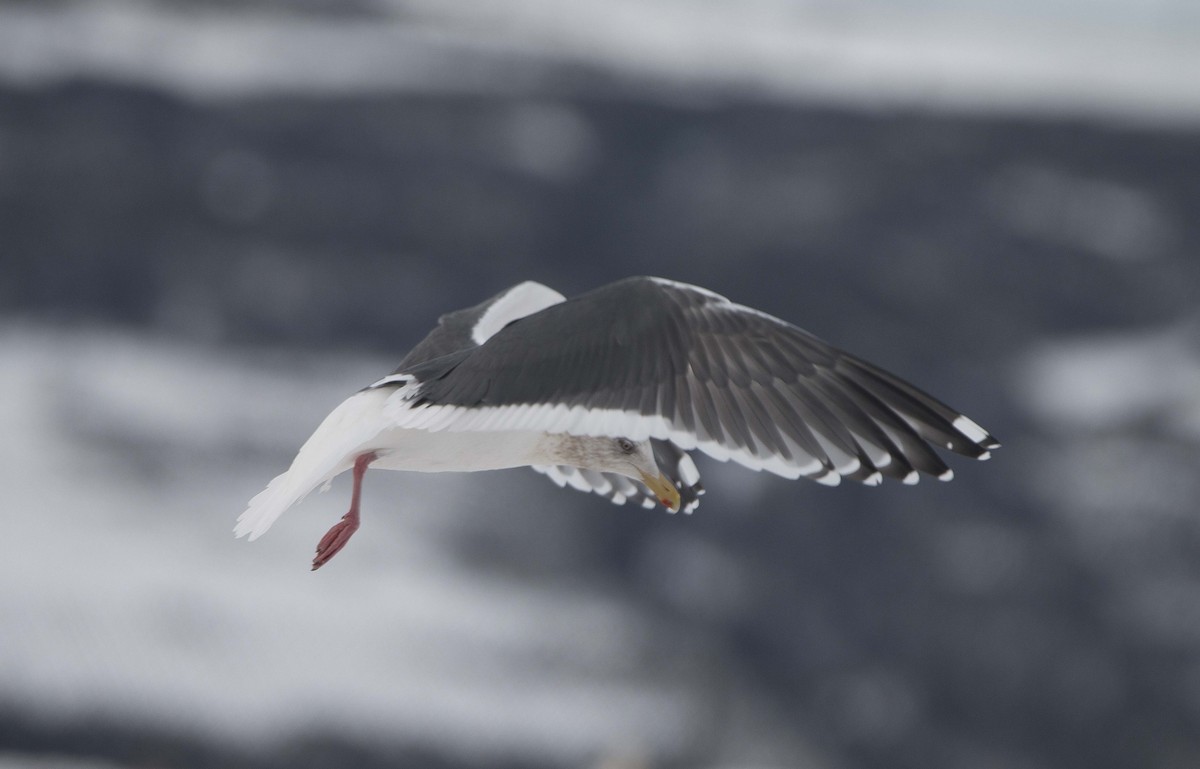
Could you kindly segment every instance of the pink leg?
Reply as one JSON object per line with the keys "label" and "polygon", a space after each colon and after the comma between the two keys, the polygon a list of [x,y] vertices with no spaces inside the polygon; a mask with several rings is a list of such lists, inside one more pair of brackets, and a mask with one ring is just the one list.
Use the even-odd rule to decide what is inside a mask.
{"label": "pink leg", "polygon": [[357,457],[353,469],[353,487],[350,510],[323,536],[318,545],[312,567],[313,571],[317,570],[336,555],[345,545],[360,525],[360,517],[359,510],[363,477],[369,464],[379,456],[376,452],[370,452]]}

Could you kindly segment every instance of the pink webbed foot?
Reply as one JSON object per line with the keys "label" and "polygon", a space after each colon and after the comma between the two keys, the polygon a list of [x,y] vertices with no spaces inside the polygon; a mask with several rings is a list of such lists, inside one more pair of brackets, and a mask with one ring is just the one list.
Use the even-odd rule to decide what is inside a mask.
{"label": "pink webbed foot", "polygon": [[335,556],[345,545],[360,525],[360,520],[356,510],[353,516],[349,512],[323,536],[317,546],[316,555],[313,561],[312,570],[317,570]]}
{"label": "pink webbed foot", "polygon": [[350,510],[325,534],[317,545],[316,556],[313,561],[312,570],[317,570],[335,556],[343,548],[360,525],[359,509],[363,476],[369,464],[377,458],[377,452],[370,452],[357,457],[353,469],[353,486]]}

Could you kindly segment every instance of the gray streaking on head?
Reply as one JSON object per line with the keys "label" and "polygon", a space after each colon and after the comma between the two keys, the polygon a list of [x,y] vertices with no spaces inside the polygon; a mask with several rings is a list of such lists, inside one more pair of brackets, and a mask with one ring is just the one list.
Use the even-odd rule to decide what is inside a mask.
{"label": "gray streaking on head", "polygon": [[354,470],[350,511],[321,539],[312,568],[317,569],[339,552],[358,527],[362,478],[367,468],[467,472],[529,465],[563,485],[651,508],[657,500],[671,510],[693,511],[703,490],[690,450],[791,478],[803,476],[833,486],[844,477],[874,486],[886,476],[911,484],[923,473],[948,481],[953,474],[930,445],[982,460],[1000,444],[978,424],[903,380],[788,323],[698,287],[657,278],[639,277],[618,281],[569,300],[539,283],[523,282],[478,305],[444,315],[438,326],[401,361],[398,369],[339,404],[308,439],[289,468],[252,500],[235,527],[236,536],[260,537],[283,511],[345,470]]}

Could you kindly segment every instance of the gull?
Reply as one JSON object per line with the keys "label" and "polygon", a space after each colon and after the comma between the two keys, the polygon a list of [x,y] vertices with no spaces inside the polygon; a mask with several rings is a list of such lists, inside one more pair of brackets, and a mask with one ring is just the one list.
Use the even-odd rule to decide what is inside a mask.
{"label": "gull", "polygon": [[569,299],[540,283],[525,281],[475,306],[442,315],[436,328],[405,356],[395,371],[350,396],[330,413],[301,448],[289,468],[252,499],[237,521],[234,534],[256,540],[286,510],[346,470],[353,473],[350,509],[319,542],[312,569],[320,568],[342,549],[359,527],[362,484],[367,468],[429,472],[466,472],[530,466],[559,485],[599,494],[615,502],[693,512],[704,490],[690,450],[789,478],[804,477],[829,486],[846,479],[877,486],[886,477],[914,485],[922,474],[948,481],[954,475],[933,447],[982,460],[1001,444],[974,421],[897,376],[825,342],[790,323],[696,286],[655,277],[632,277]]}

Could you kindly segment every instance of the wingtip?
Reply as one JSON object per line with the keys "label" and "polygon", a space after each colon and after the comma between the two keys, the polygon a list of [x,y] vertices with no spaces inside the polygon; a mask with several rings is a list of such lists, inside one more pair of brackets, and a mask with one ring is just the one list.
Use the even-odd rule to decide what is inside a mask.
{"label": "wingtip", "polygon": [[832,487],[840,484],[842,477],[839,473],[833,470],[829,470],[821,475],[814,478],[815,481],[823,485]]}
{"label": "wingtip", "polygon": [[953,420],[952,426],[963,435],[978,446],[986,450],[993,450],[1001,447],[1001,443],[985,429],[977,423],[967,417],[961,415]]}

